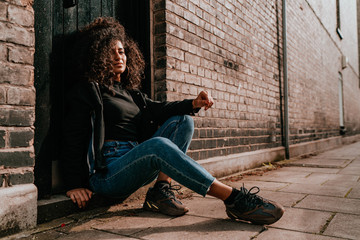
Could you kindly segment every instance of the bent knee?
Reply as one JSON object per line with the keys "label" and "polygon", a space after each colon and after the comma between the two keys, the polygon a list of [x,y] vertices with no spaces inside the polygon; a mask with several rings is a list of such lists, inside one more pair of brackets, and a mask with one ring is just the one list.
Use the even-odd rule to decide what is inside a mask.
{"label": "bent knee", "polygon": [[169,139],[164,137],[157,136],[159,137],[154,137],[150,139],[147,141],[146,142],[152,146],[154,147],[158,146],[162,146],[166,145],[170,146],[175,144]]}
{"label": "bent knee", "polygon": [[185,124],[190,131],[194,131],[194,121],[192,117],[188,115],[183,115],[183,124]]}
{"label": "bent knee", "polygon": [[191,126],[193,127],[194,125],[194,121],[192,117],[188,115],[183,115],[184,119],[184,123],[185,122]]}

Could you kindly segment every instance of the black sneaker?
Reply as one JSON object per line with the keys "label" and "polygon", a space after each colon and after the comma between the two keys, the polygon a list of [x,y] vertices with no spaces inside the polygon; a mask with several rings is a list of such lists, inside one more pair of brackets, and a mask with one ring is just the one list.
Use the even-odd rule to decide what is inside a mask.
{"label": "black sneaker", "polygon": [[[258,187],[253,187],[249,190],[243,187],[241,187],[237,194],[233,203],[231,204],[225,204],[226,208],[226,212],[229,217],[234,220],[240,220],[249,221],[255,224],[261,225],[274,223],[280,219],[285,211],[283,207],[279,204],[256,195],[260,190]],[[254,193],[250,193],[254,189],[258,190]]]}
{"label": "black sneaker", "polygon": [[172,186],[168,183],[163,183],[149,189],[146,195],[146,198],[143,207],[146,210],[157,212],[160,212],[167,215],[174,216],[180,216],[184,214],[190,210],[183,205],[180,201],[176,199],[174,192],[171,191],[174,190],[178,191],[181,186]]}

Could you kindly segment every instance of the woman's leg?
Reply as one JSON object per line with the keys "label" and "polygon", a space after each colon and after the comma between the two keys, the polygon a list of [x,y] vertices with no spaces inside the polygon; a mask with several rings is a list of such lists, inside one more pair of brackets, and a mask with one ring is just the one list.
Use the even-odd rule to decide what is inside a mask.
{"label": "woman's leg", "polygon": [[232,189],[228,186],[223,184],[210,175],[206,170],[184,153],[188,146],[189,140],[183,141],[183,144],[179,143],[182,149],[176,144],[168,138],[160,137],[155,137],[135,147],[123,156],[107,159],[110,161],[107,173],[97,173],[91,177],[90,182],[91,188],[96,192],[115,197],[124,197],[129,195],[134,192],[139,188],[155,179],[159,172],[163,172],[167,176],[172,178],[183,185],[204,196],[207,194],[214,196],[220,199],[225,200],[226,210],[229,217],[236,219],[251,221],[258,224],[270,224],[278,220],[282,215],[284,211],[281,206],[271,201],[258,197],[249,190],[242,188],[240,190]]}
{"label": "woman's leg", "polygon": [[214,178],[201,166],[183,152],[169,139],[162,137],[154,137],[136,146],[124,155],[113,159],[109,159],[108,171],[105,173],[97,173],[92,176],[90,180],[90,184],[94,191],[108,196],[121,197],[127,196],[134,192],[143,185],[148,183],[156,178],[160,171],[183,185],[204,196],[205,196],[214,180]]}
{"label": "woman's leg", "polygon": [[154,133],[153,137],[162,137],[167,138],[173,142],[182,152],[186,153],[187,150],[191,142],[194,131],[194,123],[192,117],[187,115],[183,115],[179,116],[174,116],[170,118],[162,124],[158,130]]}
{"label": "woman's leg", "polygon": [[[174,116],[168,119],[155,133],[152,137],[163,137],[167,138],[173,142],[174,144],[178,146],[181,151],[186,152],[191,142],[194,130],[194,123],[192,117],[185,115],[181,115],[179,116]],[[162,172],[160,172],[155,182],[166,182],[171,183],[171,178]]]}
{"label": "woman's leg", "polygon": [[[192,117],[187,115],[182,116],[176,116],[169,119],[158,129],[154,135],[155,138],[157,136],[169,138],[173,143],[175,143],[185,154],[191,142],[194,130],[194,125]],[[232,188],[222,183],[217,180],[215,180],[211,186],[208,193],[210,195],[218,198],[224,200],[229,197],[232,191]],[[172,180],[165,174],[160,171],[157,181],[165,181],[169,182]]]}

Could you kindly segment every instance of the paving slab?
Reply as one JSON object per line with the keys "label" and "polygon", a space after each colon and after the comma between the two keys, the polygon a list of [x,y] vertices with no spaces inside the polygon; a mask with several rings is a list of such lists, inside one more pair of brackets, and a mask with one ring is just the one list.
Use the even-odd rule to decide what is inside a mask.
{"label": "paving slab", "polygon": [[360,237],[360,216],[347,214],[342,214],[338,213],[340,214],[336,214],[326,229],[324,233],[324,234],[334,236],[345,238],[354,239],[359,239]]}
{"label": "paving slab", "polygon": [[331,196],[340,197],[344,197],[348,193],[351,188],[351,187],[334,186],[311,184],[302,184],[294,183],[285,187],[278,191],[285,192],[298,193],[316,195]]}
{"label": "paving slab", "polygon": [[62,240],[81,240],[79,239],[94,240],[105,239],[110,240],[125,239],[127,240],[132,239],[136,239],[131,237],[118,235],[106,232],[94,230],[86,230],[84,231],[78,232],[57,238],[57,239]]}
{"label": "paving slab", "polygon": [[188,211],[187,215],[191,215],[204,217],[222,219],[226,219],[228,218],[225,211],[225,207],[224,202],[220,200],[212,197],[205,197],[198,196],[200,197],[194,197],[190,199],[186,199],[182,200],[182,203],[189,208],[189,213]]}
{"label": "paving slab", "polygon": [[320,233],[323,227],[331,216],[331,213],[311,210],[303,209],[290,208],[286,208],[283,217],[277,222],[270,226],[272,227],[279,228],[289,230],[299,231],[307,233]]}
{"label": "paving slab", "polygon": [[339,149],[335,149],[321,153],[318,154],[314,156],[311,156],[311,158],[320,158],[337,159],[356,159],[354,158],[358,157],[359,153],[355,152],[354,151],[354,150],[350,148],[350,149],[341,148]]}
{"label": "paving slab", "polygon": [[323,196],[319,196],[309,195],[296,205],[294,206],[297,208],[302,208],[319,210],[324,211],[344,213],[347,213],[360,215],[360,199],[353,199],[333,197]]}
{"label": "paving slab", "polygon": [[333,168],[328,168],[320,167],[322,168],[315,167],[311,167],[293,166],[288,166],[281,168],[284,169],[291,171],[308,172],[315,173],[324,173],[335,174],[339,172],[340,170],[341,169]]}
{"label": "paving slab", "polygon": [[[313,184],[320,185],[326,182],[327,181],[331,180],[335,180],[338,178],[338,174],[334,174],[320,173],[312,173],[306,177],[303,181],[298,183],[307,184]],[[352,178],[351,180],[353,180]]]}
{"label": "paving slab", "polygon": [[334,180],[330,180],[321,185],[326,186],[339,186],[352,188],[360,186],[360,182],[358,181],[354,182],[356,181],[344,181]]}
{"label": "paving slab", "polygon": [[108,219],[99,219],[103,222],[97,225],[92,227],[93,229],[100,230],[117,234],[124,235],[131,235],[145,230],[152,227],[163,224],[170,220],[172,217],[157,213],[145,211],[142,212],[138,213],[128,216],[123,216],[111,217]]}
{"label": "paving slab", "polygon": [[42,232],[47,230],[56,229],[60,227],[60,226],[65,224],[66,225],[70,225],[74,223],[75,222],[74,219],[69,218],[65,217],[63,217],[61,218],[55,219],[51,221],[46,223],[40,224],[36,227],[35,233],[38,232]]}
{"label": "paving slab", "polygon": [[170,220],[171,221],[161,224],[140,232],[132,236],[144,239],[215,239],[213,240],[222,239],[250,239],[261,231],[263,227],[246,223],[233,221],[229,219],[221,219],[207,218],[187,215]]}
{"label": "paving slab", "polygon": [[290,171],[285,169],[283,170],[282,169],[275,171],[267,172],[262,176],[250,176],[245,179],[248,180],[254,180],[269,181],[289,183],[293,183],[314,184],[318,184],[318,185],[326,183],[327,181],[340,179],[345,180],[353,181],[357,180],[351,175],[346,175],[340,176],[337,174],[332,174],[312,172]]}
{"label": "paving slab", "polygon": [[349,165],[350,166],[356,167],[360,167],[360,159],[355,159],[357,160],[353,160]]}
{"label": "paving slab", "polygon": [[360,199],[360,186],[352,188],[351,192],[348,194],[347,198],[355,198]]}
{"label": "paving slab", "polygon": [[286,171],[285,170],[279,171],[281,170],[277,170],[275,171],[267,172],[265,173],[261,176],[250,176],[246,177],[247,182],[248,181],[257,181],[255,180],[268,181],[278,182],[289,183],[296,183],[304,181],[304,180],[307,176],[311,174],[312,173],[306,172]]}
{"label": "paving slab", "polygon": [[354,182],[354,183],[358,182],[359,178],[359,174],[358,176],[352,175],[340,174],[341,173],[337,174],[333,174],[335,175],[330,180],[332,181],[347,182],[349,181],[350,182]]}
{"label": "paving slab", "polygon": [[326,236],[322,236],[314,234],[311,234],[287,230],[270,228],[269,229],[261,233],[260,234],[260,235],[256,237],[256,240],[275,240],[273,239],[280,240],[333,240],[337,239],[338,240],[339,238],[330,237]]}
{"label": "paving slab", "polygon": [[57,239],[63,236],[67,236],[65,235],[67,234],[63,233],[53,230],[49,231],[34,234],[30,236],[16,238],[16,239],[27,240],[44,240]]}
{"label": "paving slab", "polygon": [[295,162],[288,163],[289,166],[297,166],[312,167],[335,168],[343,168],[347,166],[351,161],[352,160],[346,159],[339,159],[321,158],[306,158],[308,159],[304,159],[293,161]]}
{"label": "paving slab", "polygon": [[272,200],[280,204],[285,207],[290,207],[302,199],[307,195],[303,194],[295,193],[290,193],[274,191],[268,191],[264,190],[266,191],[261,191],[258,195],[262,197],[267,199]]}
{"label": "paving slab", "polygon": [[270,182],[262,181],[260,179],[257,181],[252,181],[247,177],[243,177],[245,178],[241,180],[236,182],[226,181],[221,181],[228,185],[235,188],[239,189],[244,186],[245,188],[249,189],[255,186],[259,187],[262,192],[262,190],[266,190],[275,191],[281,189],[289,185],[289,183]]}
{"label": "paving slab", "polygon": [[96,218],[95,219],[91,219],[86,221],[81,221],[73,224],[65,225],[56,229],[59,233],[60,232],[67,234],[73,233],[86,231],[89,230],[93,230],[93,226],[94,227],[100,224],[102,224],[104,223],[100,220]]}
{"label": "paving slab", "polygon": [[360,164],[359,166],[351,164],[338,172],[341,174],[346,174],[360,176]]}

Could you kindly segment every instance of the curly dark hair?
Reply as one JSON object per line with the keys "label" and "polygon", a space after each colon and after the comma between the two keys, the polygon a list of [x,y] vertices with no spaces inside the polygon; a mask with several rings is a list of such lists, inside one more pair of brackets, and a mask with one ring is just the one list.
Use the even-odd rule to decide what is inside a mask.
{"label": "curly dark hair", "polygon": [[140,87],[141,81],[144,75],[145,62],[142,54],[136,42],[127,35],[123,26],[116,20],[110,17],[99,17],[80,31],[80,35],[83,55],[81,71],[83,72],[83,78],[87,79],[87,81],[93,81],[98,83],[103,87],[111,91],[115,75],[113,71],[111,51],[110,51],[117,40],[123,44],[127,58],[126,71],[121,76],[121,84],[124,89],[136,89]]}

